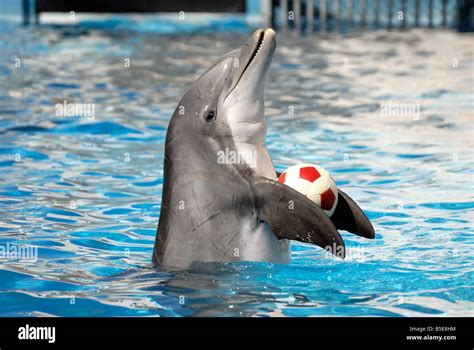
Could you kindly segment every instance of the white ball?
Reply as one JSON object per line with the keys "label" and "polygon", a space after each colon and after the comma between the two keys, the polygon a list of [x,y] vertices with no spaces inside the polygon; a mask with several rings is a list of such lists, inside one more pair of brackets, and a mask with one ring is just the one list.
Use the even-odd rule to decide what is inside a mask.
{"label": "white ball", "polygon": [[333,214],[337,205],[338,197],[338,193],[336,183],[325,169],[319,166],[312,164],[299,164],[291,167],[281,174],[277,181],[289,186],[301,193],[318,205],[329,217]]}

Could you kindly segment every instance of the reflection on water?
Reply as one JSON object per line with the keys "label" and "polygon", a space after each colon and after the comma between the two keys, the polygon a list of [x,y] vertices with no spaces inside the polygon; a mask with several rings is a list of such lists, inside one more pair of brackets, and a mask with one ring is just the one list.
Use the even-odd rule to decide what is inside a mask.
{"label": "reflection on water", "polygon": [[[150,263],[161,198],[163,147],[168,120],[186,88],[216,57],[243,42],[245,34],[219,34],[211,35],[133,33],[79,28],[17,28],[5,26],[0,71],[1,86],[0,153],[0,244],[33,245],[38,246],[38,262],[1,261],[0,269],[0,315],[111,316],[115,315],[286,316],[332,315],[468,315],[473,313],[472,211],[473,207],[472,109],[473,59],[472,38],[445,31],[374,32],[355,37],[331,38],[279,36],[277,52],[267,87],[268,147],[279,171],[299,162],[319,163],[328,168],[342,188],[359,201],[374,224],[378,236],[374,242],[344,233],[349,252],[346,261],[329,260],[320,248],[294,243],[291,265],[252,263],[198,265],[183,271],[154,270]],[[62,103],[95,104],[95,116],[57,116],[55,106]]]}

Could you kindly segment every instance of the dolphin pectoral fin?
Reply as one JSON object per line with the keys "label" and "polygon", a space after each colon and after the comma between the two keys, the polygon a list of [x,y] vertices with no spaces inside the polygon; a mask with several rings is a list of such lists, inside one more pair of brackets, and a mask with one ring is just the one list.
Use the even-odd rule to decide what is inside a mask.
{"label": "dolphin pectoral fin", "polygon": [[324,212],[323,210],[310,200],[295,190],[281,183],[263,177],[257,179],[253,184],[253,188],[255,192],[257,200],[257,206],[259,210],[259,219],[266,222],[271,228],[273,232],[278,239],[287,239],[294,240],[306,243],[312,243],[317,245],[337,256],[343,258],[345,257],[345,248],[343,240],[333,223]]}
{"label": "dolphin pectoral fin", "polygon": [[338,188],[338,202],[335,211],[331,217],[331,219],[337,229],[341,229],[355,234],[359,236],[371,239],[375,238],[375,232],[371,223],[360,207],[346,194]]}

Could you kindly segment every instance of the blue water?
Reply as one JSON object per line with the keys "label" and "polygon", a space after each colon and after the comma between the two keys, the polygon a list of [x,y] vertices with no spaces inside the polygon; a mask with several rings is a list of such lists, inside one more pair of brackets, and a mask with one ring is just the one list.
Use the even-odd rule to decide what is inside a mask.
{"label": "blue water", "polygon": [[[473,161],[472,36],[462,36],[449,31],[372,32],[353,37],[327,39],[279,35],[277,51],[266,90],[267,146],[279,172],[302,161],[321,164],[331,172],[339,186],[357,200],[375,226],[376,239],[368,240],[343,232],[348,251],[346,261],[328,258],[320,248],[298,243],[292,245],[292,264],[286,265],[246,262],[200,266],[183,271],[153,269],[150,262],[159,214],[162,187],[164,139],[169,118],[188,85],[219,55],[241,44],[247,31],[210,33],[159,33],[76,26],[28,28],[2,23],[0,146],[0,246],[37,247],[37,261],[0,260],[0,316],[439,316],[474,315],[473,268]],[[55,105],[66,100],[71,103],[95,103],[95,117],[57,116]],[[381,106],[390,102],[420,105],[420,114],[381,114]],[[131,67],[123,66],[128,57]],[[20,57],[21,67],[14,65]]]}

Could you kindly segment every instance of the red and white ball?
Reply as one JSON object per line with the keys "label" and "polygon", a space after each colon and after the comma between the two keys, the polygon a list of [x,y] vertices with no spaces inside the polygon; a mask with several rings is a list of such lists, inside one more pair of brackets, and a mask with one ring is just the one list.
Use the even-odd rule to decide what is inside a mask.
{"label": "red and white ball", "polygon": [[338,192],[335,182],[326,170],[319,166],[312,164],[303,164],[290,167],[286,171],[282,173],[278,179],[279,182],[291,187],[307,197],[323,209],[323,210],[329,217],[333,214],[337,205],[338,197]]}

